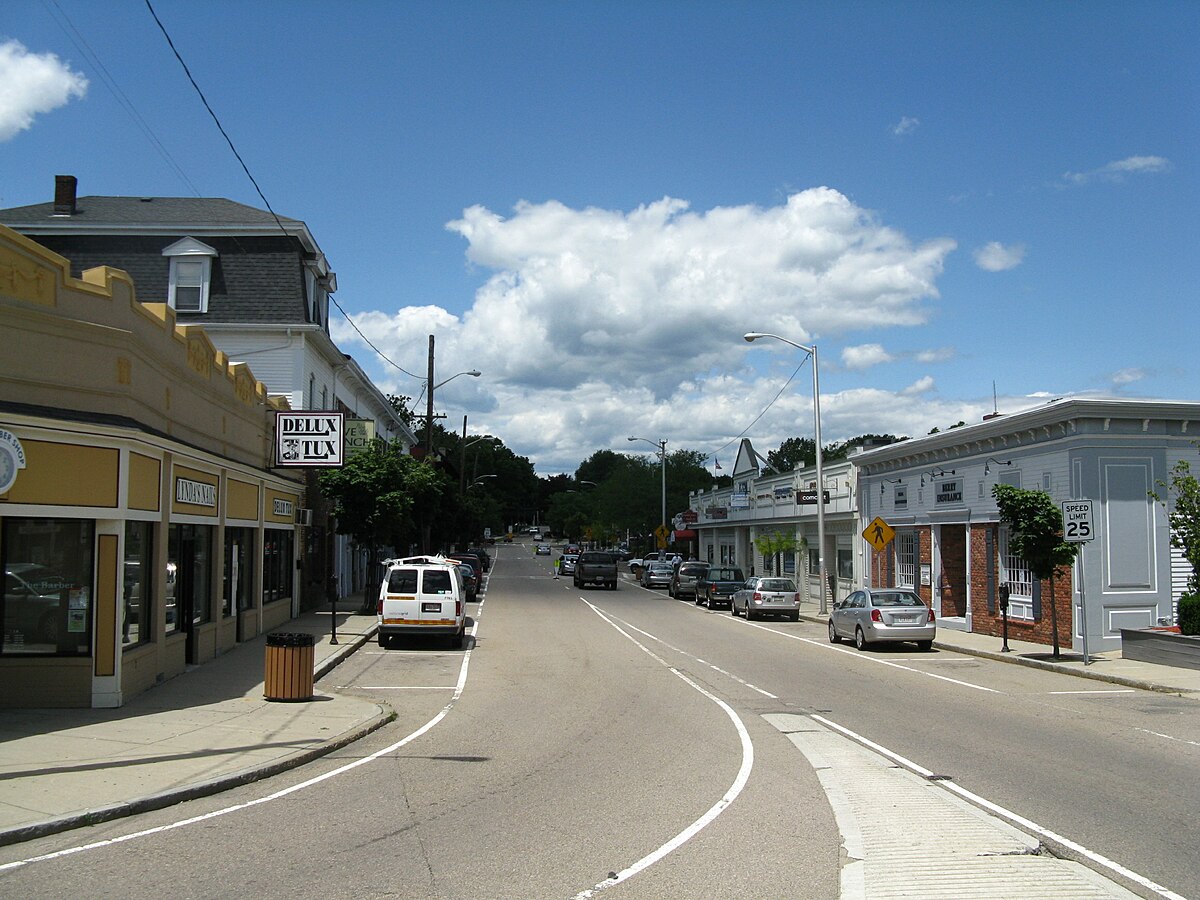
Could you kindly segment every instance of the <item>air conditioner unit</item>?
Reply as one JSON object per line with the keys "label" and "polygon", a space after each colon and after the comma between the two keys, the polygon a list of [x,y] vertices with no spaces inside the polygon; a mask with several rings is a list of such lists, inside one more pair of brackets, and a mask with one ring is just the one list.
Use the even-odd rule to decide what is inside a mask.
{"label": "air conditioner unit", "polygon": [[310,508],[298,508],[296,511],[296,523],[302,526],[311,527],[313,518],[313,510]]}

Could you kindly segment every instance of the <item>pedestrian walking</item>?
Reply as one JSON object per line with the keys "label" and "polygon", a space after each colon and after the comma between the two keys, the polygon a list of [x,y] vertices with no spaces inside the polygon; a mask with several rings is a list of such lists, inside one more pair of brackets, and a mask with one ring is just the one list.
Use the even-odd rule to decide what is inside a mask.
{"label": "pedestrian walking", "polygon": [[559,576],[562,559],[561,553],[554,561],[554,578],[559,580]]}

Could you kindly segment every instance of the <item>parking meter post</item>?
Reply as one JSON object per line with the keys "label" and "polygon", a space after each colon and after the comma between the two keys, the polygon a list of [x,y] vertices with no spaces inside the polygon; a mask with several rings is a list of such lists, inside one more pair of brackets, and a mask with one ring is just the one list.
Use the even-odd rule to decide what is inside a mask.
{"label": "parking meter post", "polygon": [[331,606],[331,634],[330,645],[336,645],[340,644],[337,638],[337,578],[336,574],[330,574],[327,583],[327,590]]}

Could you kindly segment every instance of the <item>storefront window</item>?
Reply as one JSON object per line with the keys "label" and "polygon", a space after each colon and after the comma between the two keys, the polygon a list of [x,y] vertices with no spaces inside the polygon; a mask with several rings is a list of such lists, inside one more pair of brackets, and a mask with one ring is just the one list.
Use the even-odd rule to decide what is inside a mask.
{"label": "storefront window", "polygon": [[895,541],[896,553],[896,567],[895,586],[915,588],[916,584],[916,537],[913,531],[898,533]]}
{"label": "storefront window", "polygon": [[853,580],[853,561],[851,548],[842,548],[838,547],[836,551],[837,557],[837,567],[838,577],[845,580]]}
{"label": "storefront window", "polygon": [[168,548],[166,617],[168,633],[186,629],[189,622],[193,625],[210,621],[212,538],[212,527],[207,525],[171,524],[169,532]]}
{"label": "storefront window", "polygon": [[88,655],[91,649],[92,621],[94,528],[92,521],[9,517],[4,519],[0,537],[0,551],[3,557],[5,581],[2,615],[3,625],[2,655]]}
{"label": "storefront window", "polygon": [[152,543],[153,525],[149,522],[127,521],[125,532],[125,548],[122,623],[122,643],[125,648],[139,645],[151,640],[152,626],[150,615],[152,591],[151,567],[153,562]]}
{"label": "storefront window", "polygon": [[808,549],[808,571],[810,575],[819,577],[821,573],[820,555],[817,549]]}
{"label": "storefront window", "polygon": [[223,590],[223,615],[227,617],[233,615],[235,610],[246,610],[252,608],[252,564],[253,530],[248,528],[237,528],[227,527],[225,533],[224,577]]}
{"label": "storefront window", "polygon": [[264,604],[291,597],[294,571],[293,532],[279,529],[265,529],[264,534],[263,573],[263,600]]}

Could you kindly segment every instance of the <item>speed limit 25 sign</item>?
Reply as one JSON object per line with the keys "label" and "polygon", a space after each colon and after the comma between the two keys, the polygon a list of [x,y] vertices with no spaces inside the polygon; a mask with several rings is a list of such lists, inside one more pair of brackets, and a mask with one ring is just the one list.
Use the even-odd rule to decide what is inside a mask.
{"label": "speed limit 25 sign", "polygon": [[1094,538],[1093,513],[1091,500],[1062,501],[1061,506],[1063,522],[1063,540],[1067,542],[1088,542]]}

